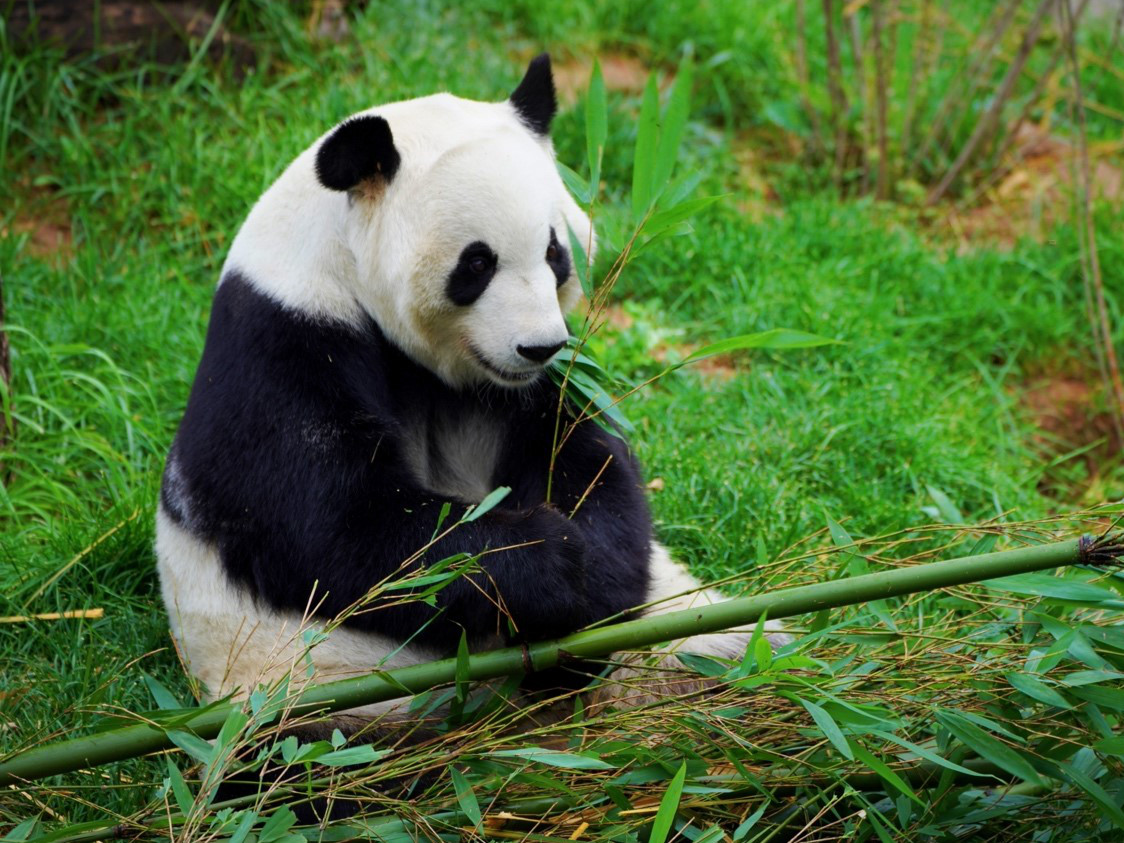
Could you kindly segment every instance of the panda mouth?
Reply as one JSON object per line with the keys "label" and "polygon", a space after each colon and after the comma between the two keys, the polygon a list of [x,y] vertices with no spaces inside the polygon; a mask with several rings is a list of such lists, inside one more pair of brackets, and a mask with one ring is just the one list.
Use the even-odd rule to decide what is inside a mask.
{"label": "panda mouth", "polygon": [[532,371],[520,372],[505,370],[493,364],[474,346],[470,343],[465,343],[478,364],[497,379],[510,384],[520,385],[528,383],[542,373],[541,369]]}

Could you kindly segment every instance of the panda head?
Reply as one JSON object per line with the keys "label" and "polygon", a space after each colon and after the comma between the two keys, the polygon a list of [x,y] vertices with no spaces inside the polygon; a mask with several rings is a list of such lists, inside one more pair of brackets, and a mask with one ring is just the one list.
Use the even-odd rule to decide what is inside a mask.
{"label": "panda head", "polygon": [[564,314],[580,297],[568,232],[592,248],[592,224],[565,189],[556,167],[548,130],[557,106],[548,56],[533,59],[522,82],[508,100],[498,103],[473,102],[444,94],[379,107],[351,117],[317,142],[313,164],[320,188],[338,195],[340,215],[339,234],[352,258],[351,294],[397,346],[453,387],[483,384],[517,387],[533,382],[568,338]]}

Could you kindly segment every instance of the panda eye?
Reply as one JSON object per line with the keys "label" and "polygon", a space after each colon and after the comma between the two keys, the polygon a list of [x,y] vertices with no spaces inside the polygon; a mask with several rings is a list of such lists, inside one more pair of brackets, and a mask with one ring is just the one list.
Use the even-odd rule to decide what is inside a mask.
{"label": "panda eye", "polygon": [[552,243],[548,247],[546,254],[546,261],[553,263],[557,261],[559,257],[559,251],[557,246]]}
{"label": "panda eye", "polygon": [[486,272],[490,269],[490,263],[486,258],[479,256],[471,258],[468,262],[468,267],[471,272],[478,275],[484,274]]}

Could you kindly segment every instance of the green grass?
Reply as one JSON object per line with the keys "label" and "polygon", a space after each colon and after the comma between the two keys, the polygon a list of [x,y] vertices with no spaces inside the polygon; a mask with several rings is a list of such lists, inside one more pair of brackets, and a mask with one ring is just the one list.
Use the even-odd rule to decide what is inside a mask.
{"label": "green grass", "polygon": [[[302,21],[280,5],[256,4],[236,20],[255,29],[261,65],[243,80],[200,61],[182,72],[140,67],[105,74],[89,62],[66,63],[49,50],[0,50],[0,261],[13,351],[11,401],[18,429],[0,459],[0,615],[101,607],[102,620],[0,624],[0,752],[92,726],[107,710],[152,708],[142,672],[187,698],[189,688],[170,646],[150,549],[159,473],[201,350],[211,294],[226,247],[253,200],[297,153],[340,117],[371,104],[446,89],[470,97],[499,99],[517,83],[525,58],[545,45],[580,57],[595,49],[626,49],[669,69],[689,39],[699,61],[695,111],[679,166],[701,174],[700,191],[730,195],[693,221],[693,232],[650,248],[627,269],[613,297],[633,317],[631,327],[605,329],[592,343],[608,369],[638,381],[659,371],[652,346],[685,347],[780,325],[838,338],[838,347],[735,355],[732,378],[681,369],[626,403],[647,475],[664,483],[651,497],[661,537],[700,573],[719,577],[749,571],[754,584],[833,576],[844,570],[835,555],[767,564],[835,518],[856,538],[912,530],[947,516],[929,490],[943,491],[969,523],[1035,519],[1122,497],[1124,482],[1119,456],[1102,451],[1097,477],[1061,443],[1045,450],[1019,397],[1029,372],[1089,365],[1093,353],[1086,328],[1075,234],[1063,226],[1046,242],[955,254],[909,211],[871,203],[840,203],[815,172],[780,162],[768,172],[784,204],[757,222],[737,210],[746,196],[731,149],[739,130],[799,113],[783,41],[791,12],[728,4],[668,4],[657,11],[584,0],[558,17],[529,4],[379,4],[353,22],[353,38],[339,45],[308,43]],[[947,681],[939,700],[1020,720],[1019,710],[983,679],[1015,669],[1029,650],[1052,646],[1051,623],[1080,625],[1108,666],[1124,667],[1118,615],[1049,602],[1038,617],[1000,602],[979,611],[971,596],[992,592],[963,591],[909,602],[919,628],[980,638],[974,650],[912,665],[871,615],[847,614],[858,633],[817,643],[838,688],[868,700],[911,686],[900,713],[914,741],[928,735],[933,719],[914,683],[926,668]],[[64,779],[74,795],[31,792],[72,823],[141,809],[167,772],[162,764],[136,760],[111,768],[112,792],[90,775]],[[617,246],[623,241],[637,98],[611,93],[602,229]],[[1124,219],[1108,206],[1097,219],[1113,322],[1119,325]],[[1118,689],[1115,706],[1081,703],[1058,733],[1085,747],[1121,726]],[[1039,840],[1114,839],[1072,792],[1077,821],[1041,824]],[[64,219],[73,235],[71,251],[42,255],[15,221]],[[579,106],[560,115],[555,135],[561,161],[584,161],[584,120]],[[1124,793],[1119,751],[1073,760],[1117,799]],[[958,839],[935,797],[931,815],[882,807],[918,840],[927,816],[939,829],[924,839]],[[1018,810],[1036,811],[1033,794],[1011,796],[981,828],[996,836]],[[36,815],[32,801],[0,792],[0,822]],[[1095,669],[1072,644],[1058,655],[1059,670]],[[838,827],[843,839],[873,839],[873,825],[853,820]],[[1107,104],[1122,95],[1101,74],[1089,84]],[[903,558],[915,549],[871,544],[877,559]],[[655,781],[671,779],[680,762],[670,757]],[[493,786],[478,763],[473,779],[482,792]]]}

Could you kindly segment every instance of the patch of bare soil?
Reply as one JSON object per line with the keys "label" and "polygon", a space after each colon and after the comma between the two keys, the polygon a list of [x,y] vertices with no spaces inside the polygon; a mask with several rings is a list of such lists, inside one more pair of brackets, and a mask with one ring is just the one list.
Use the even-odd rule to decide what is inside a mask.
{"label": "patch of bare soil", "polygon": [[215,61],[227,54],[239,70],[252,66],[256,58],[250,42],[215,22],[219,4],[209,0],[168,0],[158,3],[141,0],[37,0],[33,3],[20,2],[6,4],[7,27],[16,44],[44,42],[60,45],[72,57],[99,51],[98,62],[109,66],[126,66],[142,58],[149,58],[159,64],[172,64],[190,59],[196,46],[214,32],[208,47],[208,56]]}
{"label": "patch of bare soil", "polygon": [[[606,53],[598,57],[606,90],[640,94],[643,90],[651,69],[638,58],[622,53]],[[592,60],[582,59],[572,59],[554,65],[553,70],[556,89],[562,102],[572,104],[577,101],[579,94],[587,90],[592,72]],[[669,75],[663,82],[666,87],[673,79]]]}
{"label": "patch of bare soil", "polygon": [[[691,363],[690,368],[708,378],[723,382],[731,380],[744,368],[733,356],[726,354],[719,354]],[[652,359],[666,365],[681,361],[700,347],[691,343],[677,343],[662,341],[653,345],[648,351]],[[619,303],[608,304],[603,313],[604,324],[601,330],[611,334],[626,332],[634,326],[635,320]]]}
{"label": "patch of bare soil", "polygon": [[[1045,128],[1025,124],[1017,133],[1014,146],[1019,162],[1009,168],[993,187],[984,193],[976,205],[966,209],[949,207],[945,220],[960,242],[962,251],[981,244],[1012,248],[1019,238],[1027,237],[1042,241],[1054,225],[1072,215],[1075,185],[1079,183],[1076,167],[1077,151],[1074,144],[1050,134]],[[1111,147],[1090,145],[1090,163],[1093,198],[1119,205],[1124,199],[1124,171],[1107,157]]]}
{"label": "patch of bare soil", "polygon": [[737,166],[736,181],[745,194],[737,202],[738,209],[754,222],[760,221],[767,216],[778,214],[782,211],[778,194],[766,178],[766,168],[769,161],[798,159],[802,153],[802,142],[794,135],[772,132],[764,134],[758,131],[742,131],[731,142],[731,151]]}
{"label": "patch of bare soil", "polygon": [[1071,364],[1064,368],[1032,374],[1022,387],[1020,401],[1040,431],[1034,438],[1036,444],[1046,456],[1056,456],[1089,447],[1080,457],[1085,463],[1091,476],[1096,476],[1098,464],[1119,452],[1122,445],[1108,403],[1109,398],[1098,372]]}
{"label": "patch of bare soil", "polygon": [[70,222],[70,210],[66,201],[49,190],[31,189],[24,194],[26,198],[19,202],[17,215],[11,223],[0,231],[0,236],[6,237],[28,235],[25,247],[31,255],[44,259],[54,266],[70,258],[73,253],[72,232]]}

